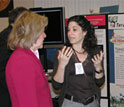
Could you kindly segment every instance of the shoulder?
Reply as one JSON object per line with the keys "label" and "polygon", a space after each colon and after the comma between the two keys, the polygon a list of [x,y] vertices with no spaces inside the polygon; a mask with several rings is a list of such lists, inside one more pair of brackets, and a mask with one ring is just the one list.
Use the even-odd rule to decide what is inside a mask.
{"label": "shoulder", "polygon": [[26,59],[30,60],[33,53],[29,50],[23,49],[24,48],[19,48],[15,50],[12,54],[10,58],[17,61],[19,60],[22,61],[28,60]]}
{"label": "shoulder", "polygon": [[21,48],[16,49],[13,53],[12,56],[19,57],[20,56],[21,57],[26,55],[25,50]]}
{"label": "shoulder", "polygon": [[29,53],[24,50],[26,49],[16,49],[12,54],[9,59],[7,64],[7,68],[13,68],[11,69],[16,68],[20,68],[20,69],[24,68],[25,69],[30,68],[34,66],[34,62],[33,59],[30,54],[27,54]]}

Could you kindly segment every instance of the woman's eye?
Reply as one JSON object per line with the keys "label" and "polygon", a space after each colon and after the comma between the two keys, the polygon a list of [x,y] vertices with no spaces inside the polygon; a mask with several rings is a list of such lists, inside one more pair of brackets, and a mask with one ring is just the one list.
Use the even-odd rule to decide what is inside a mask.
{"label": "woman's eye", "polygon": [[73,29],[73,31],[77,31],[77,29]]}

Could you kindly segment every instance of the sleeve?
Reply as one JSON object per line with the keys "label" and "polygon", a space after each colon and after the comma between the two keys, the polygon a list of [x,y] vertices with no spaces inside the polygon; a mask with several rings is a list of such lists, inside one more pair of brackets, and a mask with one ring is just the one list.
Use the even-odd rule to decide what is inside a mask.
{"label": "sleeve", "polygon": [[56,82],[53,78],[56,73],[58,64],[57,56],[56,56],[54,64],[54,67],[52,75],[52,84],[53,88],[57,89],[55,90],[60,90],[62,88],[63,84],[63,83]]}
{"label": "sleeve", "polygon": [[[105,74],[102,78],[98,79],[95,78],[95,81],[97,86],[100,87],[104,84],[105,80]],[[102,47],[100,49],[100,45],[99,47],[98,45],[94,52],[94,55],[101,53],[99,52],[103,50],[101,49]],[[104,71],[104,61],[102,59],[103,73]]]}
{"label": "sleeve", "polygon": [[15,65],[16,65],[13,70],[15,72],[12,75],[13,83],[14,81],[15,91],[17,96],[18,104],[19,102],[19,107],[38,107],[38,104],[36,95],[36,91],[35,80],[36,80],[35,75],[35,67],[32,61],[25,58],[22,59],[18,61],[17,61]]}
{"label": "sleeve", "polygon": [[100,87],[104,84],[105,80],[105,74],[102,78],[98,79],[95,78],[96,85],[99,87]]}
{"label": "sleeve", "polygon": [[63,83],[60,83],[56,82],[52,77],[52,84],[54,89],[59,90],[62,88]]}

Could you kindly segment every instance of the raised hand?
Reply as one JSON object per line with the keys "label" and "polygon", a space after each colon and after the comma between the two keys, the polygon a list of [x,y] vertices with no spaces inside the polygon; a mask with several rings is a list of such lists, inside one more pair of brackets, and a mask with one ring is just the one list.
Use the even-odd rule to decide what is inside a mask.
{"label": "raised hand", "polygon": [[69,60],[73,53],[73,49],[70,47],[64,46],[60,51],[59,49],[58,56],[58,60],[59,64],[63,65],[64,67],[68,64]]}
{"label": "raised hand", "polygon": [[73,53],[73,51],[71,47],[64,46],[61,50],[58,51],[58,58],[57,56],[58,60],[58,66],[57,71],[54,77],[54,80],[58,82],[63,83],[64,79],[65,66],[68,64],[69,60]]}
{"label": "raised hand", "polygon": [[95,56],[92,58],[92,62],[93,61],[96,71],[98,71],[103,70],[102,66],[102,62],[104,54],[104,52],[100,51],[100,54],[93,55]]}

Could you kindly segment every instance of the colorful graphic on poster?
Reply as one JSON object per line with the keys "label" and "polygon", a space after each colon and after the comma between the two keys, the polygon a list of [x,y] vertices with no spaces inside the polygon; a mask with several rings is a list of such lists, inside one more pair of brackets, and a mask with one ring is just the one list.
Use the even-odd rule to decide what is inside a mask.
{"label": "colorful graphic on poster", "polygon": [[105,26],[106,24],[106,19],[105,15],[87,15],[86,18],[95,26]]}

